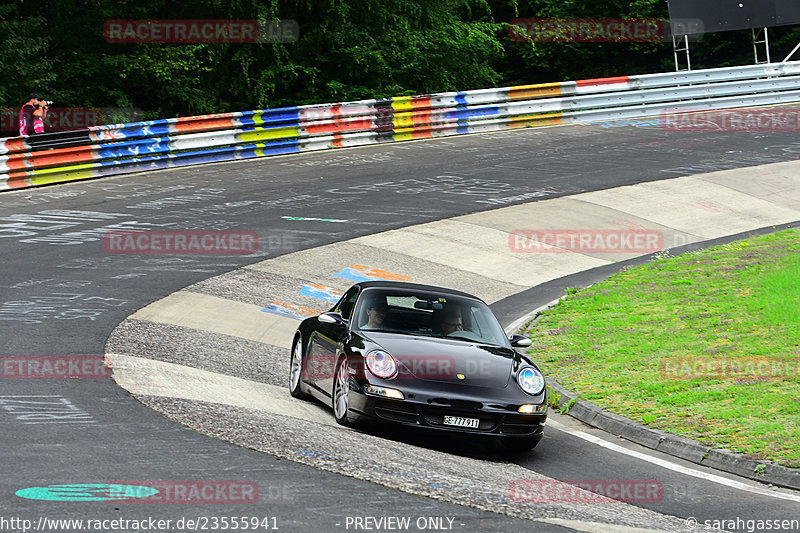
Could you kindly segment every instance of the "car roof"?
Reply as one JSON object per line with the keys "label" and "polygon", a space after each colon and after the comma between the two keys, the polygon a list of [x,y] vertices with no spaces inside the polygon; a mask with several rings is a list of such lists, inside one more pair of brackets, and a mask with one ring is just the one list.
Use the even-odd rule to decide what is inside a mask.
{"label": "car roof", "polygon": [[476,300],[483,301],[479,298],[471,294],[453,289],[443,287],[413,283],[390,281],[368,281],[354,284],[365,289],[370,288],[382,288],[408,290],[414,290],[438,293],[464,297]]}

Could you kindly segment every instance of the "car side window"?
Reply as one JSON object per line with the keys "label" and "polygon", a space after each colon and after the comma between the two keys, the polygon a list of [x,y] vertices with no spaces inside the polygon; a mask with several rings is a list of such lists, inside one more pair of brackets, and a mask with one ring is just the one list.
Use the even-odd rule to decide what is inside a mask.
{"label": "car side window", "polygon": [[342,317],[349,320],[351,316],[357,297],[359,291],[357,287],[354,287],[349,290],[340,301],[335,310],[340,313]]}

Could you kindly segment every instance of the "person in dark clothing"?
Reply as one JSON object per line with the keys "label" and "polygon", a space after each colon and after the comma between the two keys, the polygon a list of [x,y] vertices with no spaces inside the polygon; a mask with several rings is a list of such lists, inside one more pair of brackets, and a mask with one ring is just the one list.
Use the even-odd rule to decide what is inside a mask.
{"label": "person in dark clothing", "polygon": [[461,314],[456,310],[452,310],[445,311],[441,325],[441,329],[442,335],[446,336],[463,329],[463,326]]}
{"label": "person in dark clothing", "polygon": [[27,136],[44,132],[44,119],[47,113],[48,108],[36,93],[29,94],[29,101],[23,105],[20,110],[19,125],[20,127],[19,132],[20,136]]}
{"label": "person in dark clothing", "polygon": [[379,293],[379,295],[371,297],[370,301],[366,304],[364,313],[367,319],[367,323],[361,326],[362,329],[378,329],[384,324],[388,309],[387,301],[385,295]]}

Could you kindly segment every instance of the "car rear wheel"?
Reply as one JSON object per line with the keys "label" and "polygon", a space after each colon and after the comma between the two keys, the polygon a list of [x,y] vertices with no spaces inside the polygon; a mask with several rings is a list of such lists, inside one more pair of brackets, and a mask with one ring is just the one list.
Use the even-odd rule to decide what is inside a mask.
{"label": "car rear wheel", "polygon": [[302,337],[298,336],[295,341],[294,345],[291,352],[290,363],[290,383],[289,387],[291,396],[295,398],[304,399],[308,398],[309,396],[301,390],[302,367],[303,353],[303,348]]}
{"label": "car rear wheel", "polygon": [[332,399],[335,419],[339,424],[347,426],[351,425],[348,417],[349,401],[349,370],[346,358],[340,358],[336,366],[335,376],[332,394]]}
{"label": "car rear wheel", "polygon": [[500,441],[504,448],[510,451],[528,451],[533,449],[541,441],[541,436],[532,438],[530,437],[504,437],[500,439]]}

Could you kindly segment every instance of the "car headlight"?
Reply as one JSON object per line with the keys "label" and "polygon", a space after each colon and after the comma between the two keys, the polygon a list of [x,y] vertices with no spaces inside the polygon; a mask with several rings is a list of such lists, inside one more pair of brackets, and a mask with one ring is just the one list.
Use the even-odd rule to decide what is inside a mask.
{"label": "car headlight", "polygon": [[367,366],[372,373],[378,377],[385,379],[389,379],[395,376],[397,372],[397,364],[393,357],[387,352],[380,350],[373,350],[368,353],[366,359]]}
{"label": "car headlight", "polygon": [[538,370],[532,367],[525,367],[517,374],[517,381],[520,387],[527,393],[533,395],[537,395],[541,393],[545,386],[545,378]]}

